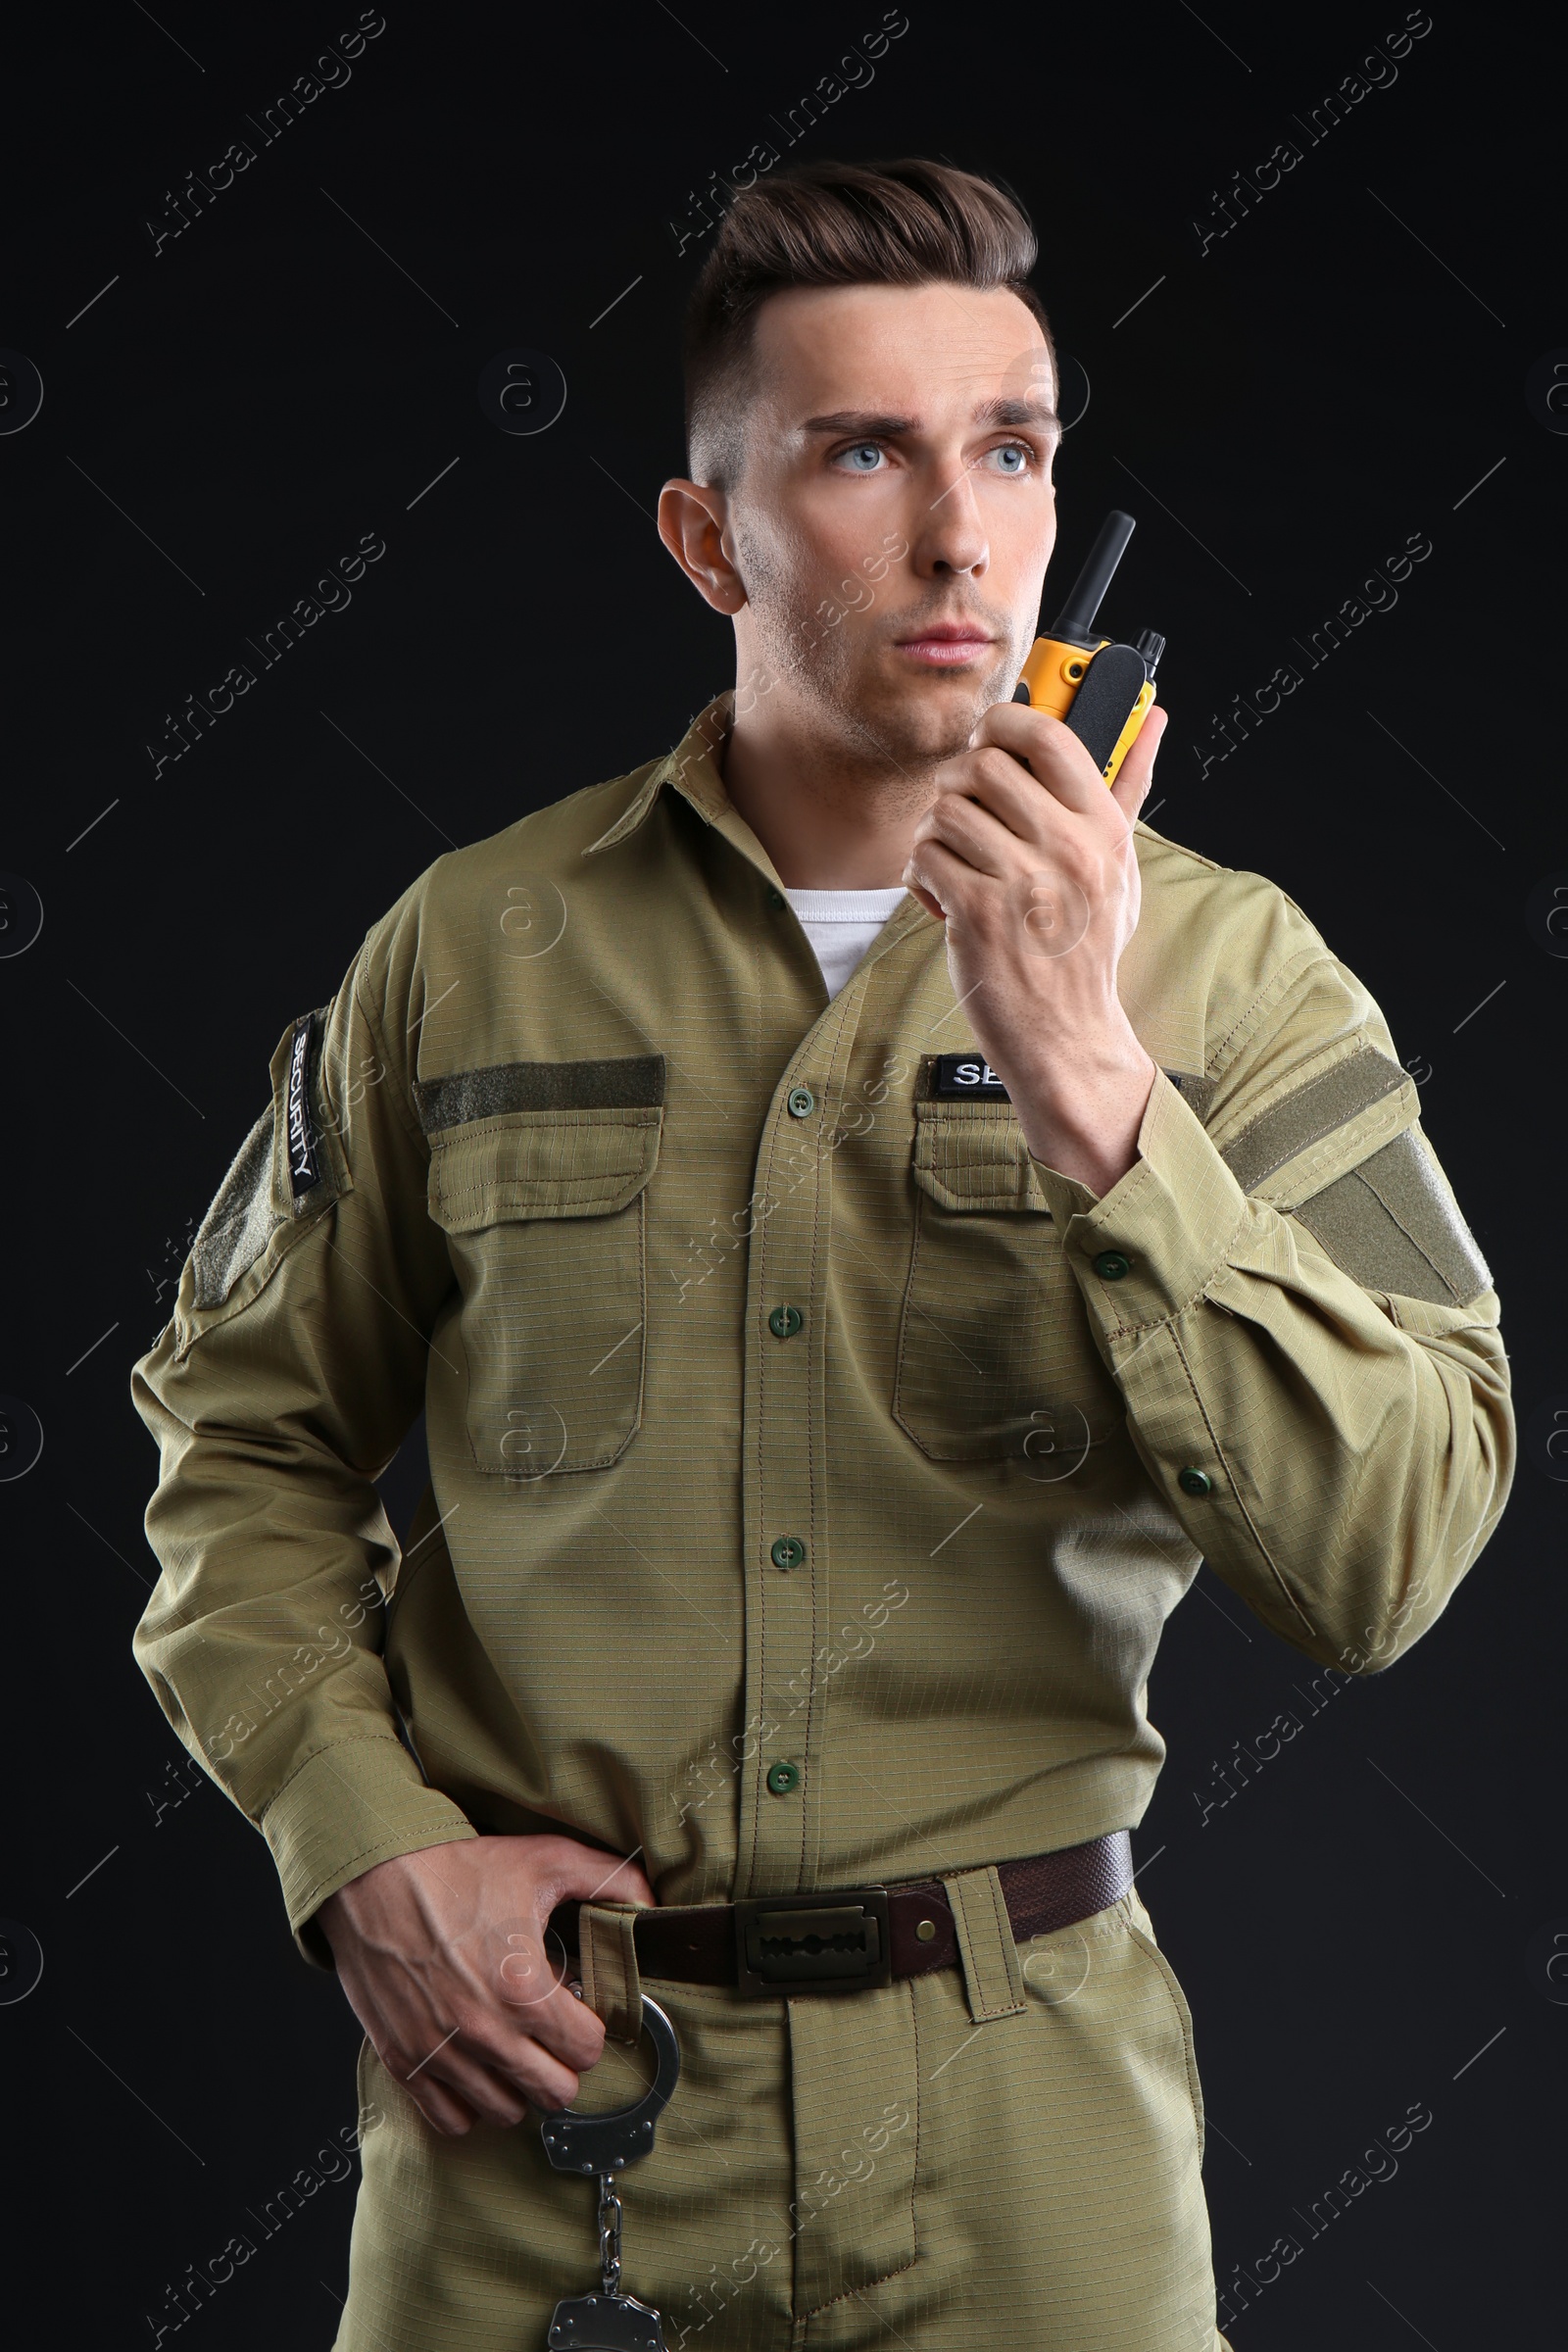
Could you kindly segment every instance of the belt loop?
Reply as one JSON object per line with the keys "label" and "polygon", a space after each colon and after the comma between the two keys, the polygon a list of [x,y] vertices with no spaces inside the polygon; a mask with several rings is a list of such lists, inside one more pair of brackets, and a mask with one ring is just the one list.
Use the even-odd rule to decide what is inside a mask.
{"label": "belt loop", "polygon": [[977,2025],[1004,2016],[1023,2013],[1027,2007],[1019,1959],[998,1870],[993,1865],[942,1879],[953,1914],[971,2014]]}
{"label": "belt loop", "polygon": [[582,1903],[578,1925],[579,1952],[584,1999],[604,2023],[609,2039],[634,2044],[640,2036],[642,2018],[642,1992],[634,1937],[635,1917],[640,1906]]}

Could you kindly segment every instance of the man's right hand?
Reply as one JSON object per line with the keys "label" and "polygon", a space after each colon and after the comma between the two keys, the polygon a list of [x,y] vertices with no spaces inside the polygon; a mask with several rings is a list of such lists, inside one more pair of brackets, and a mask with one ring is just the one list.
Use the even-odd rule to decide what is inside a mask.
{"label": "man's right hand", "polygon": [[598,2017],[572,1992],[546,1951],[545,1931],[552,1909],[569,1897],[653,1905],[655,1898],[642,1869],[563,1836],[490,1837],[447,1842],[385,1860],[334,1891],[316,1914],[331,1946],[346,1995],[381,2060],[437,2131],[462,2136],[478,2121],[515,2125],[532,2105],[544,2112],[566,2106],[602,2052],[606,2033]]}

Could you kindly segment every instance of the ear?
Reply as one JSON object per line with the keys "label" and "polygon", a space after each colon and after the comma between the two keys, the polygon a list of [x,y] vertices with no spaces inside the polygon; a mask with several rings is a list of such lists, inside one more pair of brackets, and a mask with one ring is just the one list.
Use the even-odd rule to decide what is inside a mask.
{"label": "ear", "polygon": [[727,544],[727,497],[721,489],[675,477],[664,484],[660,495],[658,525],[663,543],[704,599],[713,610],[732,616],[747,603],[747,595]]}

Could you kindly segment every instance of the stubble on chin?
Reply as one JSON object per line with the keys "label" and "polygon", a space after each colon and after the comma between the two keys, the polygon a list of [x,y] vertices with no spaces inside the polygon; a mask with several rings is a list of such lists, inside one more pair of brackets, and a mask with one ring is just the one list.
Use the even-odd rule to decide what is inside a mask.
{"label": "stubble on chin", "polygon": [[913,675],[906,682],[877,677],[858,683],[852,678],[847,680],[846,717],[862,716],[886,747],[891,760],[908,772],[924,774],[964,752],[985,710],[1004,697],[1009,667],[1005,657],[960,686],[956,678],[937,680],[927,675]]}
{"label": "stubble on chin", "polygon": [[766,665],[790,679],[799,702],[814,712],[815,731],[847,765],[921,778],[964,751],[984,711],[1004,695],[1011,661],[1008,652],[960,689],[956,680],[911,674],[906,680],[888,675],[886,649],[857,645],[848,620],[806,653],[802,630],[772,631]]}

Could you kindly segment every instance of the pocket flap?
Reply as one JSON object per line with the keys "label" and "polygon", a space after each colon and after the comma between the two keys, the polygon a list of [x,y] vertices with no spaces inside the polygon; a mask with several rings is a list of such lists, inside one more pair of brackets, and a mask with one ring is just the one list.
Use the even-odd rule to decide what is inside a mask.
{"label": "pocket flap", "polygon": [[1001,1103],[955,1103],[933,1101],[914,1103],[916,1126],[911,1168],[915,1183],[942,1205],[955,1210],[1029,1210],[1049,1216],[1051,1211],[1011,1105]]}
{"label": "pocket flap", "polygon": [[627,1205],[645,1185],[658,1162],[662,1107],[644,1107],[513,1112],[443,1131],[432,1139],[427,1197],[430,1217],[448,1233],[467,1233],[505,1220],[607,1214]]}

